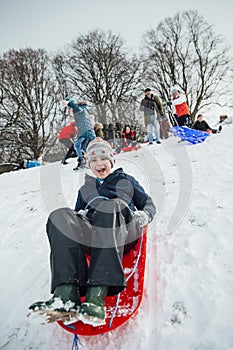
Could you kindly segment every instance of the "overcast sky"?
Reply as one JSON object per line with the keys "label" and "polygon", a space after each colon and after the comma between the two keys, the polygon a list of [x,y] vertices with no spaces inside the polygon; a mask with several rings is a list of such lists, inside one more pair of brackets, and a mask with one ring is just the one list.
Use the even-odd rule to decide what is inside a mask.
{"label": "overcast sky", "polygon": [[157,26],[159,22],[169,16],[173,16],[178,12],[191,9],[197,10],[200,15],[203,15],[207,22],[214,25],[214,30],[216,34],[222,34],[228,43],[233,46],[233,0],[223,0],[219,1],[207,0],[196,0],[193,6],[194,1],[184,0],[115,0],[86,0],[0,0],[0,31],[1,35],[0,46],[0,55],[12,48],[16,49],[30,47],[34,49],[41,48],[53,51],[56,51],[62,48],[82,33],[84,34],[91,30],[99,28],[105,30],[109,29],[116,33],[121,33],[128,48],[137,51],[140,46],[143,34],[148,30]]}

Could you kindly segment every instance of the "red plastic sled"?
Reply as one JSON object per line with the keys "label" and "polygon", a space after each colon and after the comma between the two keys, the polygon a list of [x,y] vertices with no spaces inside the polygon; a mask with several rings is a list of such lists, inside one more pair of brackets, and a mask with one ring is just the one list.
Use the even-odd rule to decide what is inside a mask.
{"label": "red plastic sled", "polygon": [[115,150],[114,153],[115,155],[120,153],[123,152],[127,152],[140,149],[141,147],[140,143],[133,146],[134,145],[132,145],[125,147],[120,148],[120,147]]}
{"label": "red plastic sled", "polygon": [[115,329],[137,314],[140,305],[143,297],[144,281],[144,274],[146,258],[147,227],[145,227],[144,231],[135,247],[128,253],[124,255],[122,263],[127,282],[127,288],[120,293],[120,298],[118,302],[118,306],[116,309],[117,296],[108,296],[106,299],[106,324],[100,326],[94,327],[88,324],[84,324],[83,322],[79,321],[67,326],[62,321],[58,321],[58,324],[66,330],[74,334],[86,336],[93,336],[105,333]]}
{"label": "red plastic sled", "polygon": [[123,147],[121,150],[121,152],[127,152],[140,149],[142,147],[140,146],[142,145],[138,144],[134,146],[132,146],[132,145],[127,147]]}

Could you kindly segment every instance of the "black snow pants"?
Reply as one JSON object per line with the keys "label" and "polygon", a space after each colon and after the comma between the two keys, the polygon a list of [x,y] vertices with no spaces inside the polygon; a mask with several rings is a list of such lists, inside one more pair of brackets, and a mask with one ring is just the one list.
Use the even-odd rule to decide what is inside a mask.
{"label": "black snow pants", "polygon": [[77,157],[76,150],[75,152],[74,144],[70,139],[64,138],[65,139],[61,139],[60,142],[61,143],[67,147],[68,148],[68,152],[66,154],[63,159],[63,161],[65,161],[70,158]]}
{"label": "black snow pants", "polygon": [[186,126],[191,128],[192,124],[192,120],[190,116],[191,115],[183,115],[180,117],[178,117],[177,121],[179,126]]}
{"label": "black snow pants", "polygon": [[[108,286],[108,295],[115,295],[125,288],[126,284],[122,263],[123,254],[127,253],[137,243],[140,233],[139,227],[126,203],[120,199],[98,199],[94,212],[90,220],[82,217],[70,208],[61,208],[54,211],[49,216],[46,227],[51,249],[50,257],[51,275],[51,292],[53,293],[56,287],[61,284],[69,283],[79,286],[81,296],[85,295],[87,286],[94,286],[103,285]],[[86,254],[90,254],[90,260],[88,264]]]}

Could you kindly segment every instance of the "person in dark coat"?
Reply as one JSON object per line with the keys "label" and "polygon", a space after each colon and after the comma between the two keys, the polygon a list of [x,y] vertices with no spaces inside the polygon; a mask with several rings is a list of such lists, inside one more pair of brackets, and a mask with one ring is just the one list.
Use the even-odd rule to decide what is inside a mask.
{"label": "person in dark coat", "polygon": [[163,139],[165,139],[169,138],[169,131],[171,127],[171,125],[169,121],[169,119],[166,114],[165,114],[161,116],[160,126],[161,138]]}
{"label": "person in dark coat", "polygon": [[115,138],[115,132],[113,123],[109,123],[107,131],[108,135],[108,140],[113,148],[115,148],[117,145]]}
{"label": "person in dark coat", "polygon": [[[51,315],[56,318],[56,314],[74,310],[81,316],[84,323],[89,323],[94,318],[98,324],[105,324],[105,296],[114,295],[122,291],[126,286],[126,281],[122,265],[122,256],[134,247],[140,237],[140,228],[151,222],[155,214],[155,207],[153,201],[134,177],[124,172],[122,168],[112,170],[114,162],[113,150],[108,142],[98,137],[90,142],[87,148],[87,162],[92,171],[94,177],[86,174],[84,185],[79,189],[75,209],[65,208],[57,209],[50,214],[47,224],[47,232],[51,249],[50,259],[51,267],[51,286],[52,298],[47,301],[37,302],[28,307],[32,310]],[[86,260],[86,253],[90,254],[90,265]],[[85,300],[81,303],[79,298],[85,294]]]}
{"label": "person in dark coat", "polygon": [[153,132],[155,132],[155,140],[157,144],[160,144],[160,123],[161,117],[164,113],[162,104],[158,96],[157,96],[153,94],[152,93],[150,88],[146,88],[145,91],[145,95],[140,105],[140,110],[144,112],[144,119],[147,130],[148,140],[149,140],[149,144],[153,144]]}
{"label": "person in dark coat", "polygon": [[214,134],[220,132],[222,130],[222,126],[218,126],[220,127],[218,129],[214,129],[210,127],[208,123],[203,119],[203,115],[199,114],[196,121],[193,125],[192,128],[198,130],[204,131],[209,133],[213,133]]}

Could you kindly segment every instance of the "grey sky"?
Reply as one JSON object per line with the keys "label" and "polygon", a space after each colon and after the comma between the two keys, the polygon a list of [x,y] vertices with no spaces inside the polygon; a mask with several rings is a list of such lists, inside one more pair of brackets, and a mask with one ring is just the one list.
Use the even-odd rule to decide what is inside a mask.
{"label": "grey sky", "polygon": [[191,9],[197,10],[199,14],[204,16],[207,22],[214,25],[214,30],[216,34],[222,34],[228,43],[233,46],[232,24],[233,6],[233,0],[223,0],[214,2],[213,0],[196,0],[194,4],[187,0],[162,0],[158,1],[154,0],[134,0],[90,0],[86,1],[74,0],[0,0],[0,30],[1,34],[0,47],[0,55],[12,48],[16,49],[30,47],[34,49],[43,48],[53,51],[59,50],[74,39],[80,34],[98,28],[105,30],[109,29],[116,33],[121,33],[126,42],[127,47],[135,51],[139,48],[143,34],[148,30],[157,26],[160,21],[169,16],[173,16],[178,12]]}

